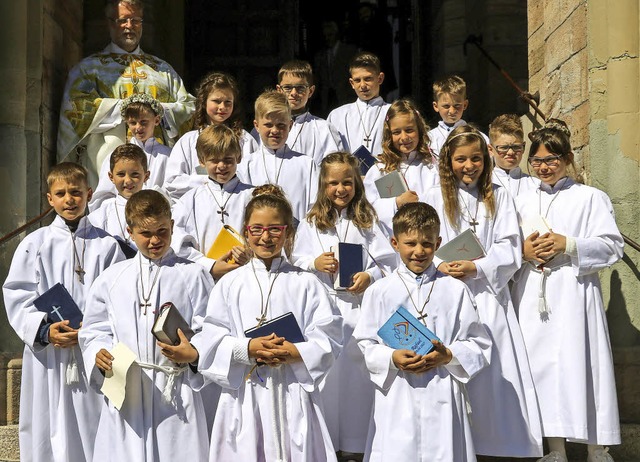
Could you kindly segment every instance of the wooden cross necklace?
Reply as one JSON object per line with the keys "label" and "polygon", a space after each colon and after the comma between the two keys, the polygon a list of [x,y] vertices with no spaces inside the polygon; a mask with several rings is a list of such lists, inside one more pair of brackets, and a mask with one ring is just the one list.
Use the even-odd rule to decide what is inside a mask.
{"label": "wooden cross necklace", "polygon": [[280,258],[279,264],[275,272],[275,276],[271,282],[267,295],[266,305],[264,299],[263,290],[257,275],[254,264],[253,259],[251,261],[252,270],[260,291],[261,305],[260,316],[255,318],[258,323],[256,327],[261,326],[266,320],[267,316],[267,312],[270,298],[275,282],[280,273],[280,268],[282,264],[284,259]]}
{"label": "wooden cross necklace", "polygon": [[[364,135],[363,142],[365,143],[365,147],[369,150],[369,144],[372,140],[371,135],[374,129],[382,108],[382,105],[378,106],[377,112],[372,124],[370,128],[368,134],[363,119],[363,115],[359,107],[356,102],[356,107],[358,110],[360,122],[365,136]],[[365,110],[365,116],[369,107],[367,102],[367,110]]]}
{"label": "wooden cross necklace", "polygon": [[217,199],[214,192],[210,187],[208,181],[206,184],[207,188],[211,194],[218,207],[218,209],[216,213],[220,215],[221,221],[225,225],[225,215],[229,215],[226,210],[226,206],[229,201],[240,183],[240,181],[237,181],[236,184],[230,193],[226,200],[224,200],[224,184],[219,185],[221,186],[220,194],[221,192],[221,198],[225,201],[221,204]]}
{"label": "wooden cross necklace", "polygon": [[[414,301],[410,290],[401,273],[399,271],[398,274],[409,296],[410,300],[416,311],[420,315],[416,318],[421,321],[426,327],[426,323],[425,319],[428,317],[428,313],[425,313],[426,306],[429,302],[436,282],[435,276],[432,285],[429,291],[426,299],[420,310]],[[424,273],[420,276],[421,278],[420,283],[418,287],[418,295],[420,294],[420,290],[425,279],[427,279],[427,275]]]}
{"label": "wooden cross necklace", "polygon": [[[468,206],[462,195],[458,195],[461,200],[467,212],[468,217],[469,219],[467,220],[469,225],[473,228],[473,231],[475,234],[476,230],[476,226],[480,224],[477,220],[477,217],[479,209],[479,204],[480,202],[478,198],[476,201],[476,209],[474,214],[472,217]],[[466,218],[466,217],[463,213],[463,217]]]}
{"label": "wooden cross necklace", "polygon": [[[141,290],[140,297],[142,298],[142,302],[139,301],[140,308],[145,316],[147,313],[147,308],[151,306],[150,300],[153,290],[154,286],[155,286],[162,268],[160,266],[161,259],[158,260],[158,269],[154,278],[148,293],[145,297],[145,290],[143,280],[142,262],[142,258],[140,255],[139,259],[140,275],[140,286]],[[149,272],[153,271],[153,267],[150,260],[149,262]]]}
{"label": "wooden cross necklace", "polygon": [[81,258],[78,254],[76,246],[75,237],[75,233],[69,228],[72,240],[73,256],[74,263],[73,264],[74,268],[74,272],[76,273],[78,280],[81,284],[84,284],[84,276],[86,273],[84,269],[84,261],[86,246],[86,220],[83,227],[82,251]]}

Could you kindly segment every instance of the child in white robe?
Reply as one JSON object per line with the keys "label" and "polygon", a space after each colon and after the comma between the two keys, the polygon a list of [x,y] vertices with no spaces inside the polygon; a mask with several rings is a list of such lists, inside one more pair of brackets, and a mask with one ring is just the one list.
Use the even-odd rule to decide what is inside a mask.
{"label": "child in white robe", "polygon": [[47,198],[57,215],[51,225],[38,229],[24,238],[15,251],[7,278],[3,286],[4,301],[9,322],[24,344],[20,398],[19,435],[21,460],[83,462],[92,458],[101,402],[100,397],[88,384],[97,378],[84,370],[80,349],[77,345],[78,330],[69,326],[69,321],[56,321],[34,307],[33,301],[59,282],[64,286],[80,309],[84,311],[90,285],[104,269],[124,258],[116,241],[103,230],[94,228],[84,215],[92,192],[88,186],[87,171],[79,165],[66,162],[53,167],[47,177],[48,189]]}
{"label": "child in white robe", "polygon": [[523,172],[520,165],[526,144],[524,140],[524,131],[520,118],[514,114],[504,114],[495,118],[490,124],[489,131],[490,143],[488,147],[494,163],[492,174],[493,183],[506,189],[514,200],[521,194],[537,189],[540,183],[538,179]]}
{"label": "child in white robe", "polygon": [[[315,90],[313,71],[311,66],[307,61],[294,60],[284,63],[278,73],[278,84],[276,88],[285,94],[292,111],[293,123],[287,139],[287,145],[293,150],[309,156],[314,160],[315,164],[319,166],[323,158],[330,153],[343,150],[342,140],[336,128],[324,119],[310,113],[307,105]],[[258,144],[261,144],[261,139],[255,127],[252,133]]]}
{"label": "child in white robe", "polygon": [[[79,337],[87,370],[108,372],[118,359],[109,353],[120,343],[125,345],[136,355],[136,361],[128,371],[125,398],[119,411],[107,398],[103,400],[93,461],[103,461],[107,456],[113,460],[160,461],[174,461],[182,459],[187,455],[194,460],[205,460],[208,452],[208,437],[205,413],[200,394],[194,390],[203,386],[204,380],[195,367],[175,361],[169,346],[155,340],[151,330],[163,304],[172,302],[194,332],[200,329],[207,301],[213,282],[207,271],[199,265],[176,256],[170,247],[172,228],[170,204],[162,194],[156,191],[145,190],[133,195],[125,207],[128,230],[139,251],[136,257],[108,268],[94,283],[89,294],[85,318]],[[177,331],[182,343],[189,344],[182,331]]]}
{"label": "child in white robe", "polygon": [[613,460],[603,445],[620,444],[620,427],[611,348],[598,271],[614,264],[623,256],[623,239],[616,225],[611,201],[604,192],[578,183],[568,175],[570,168],[574,169],[569,130],[563,122],[551,119],[541,130],[534,132],[528,161],[541,180],[540,188],[517,196],[517,206],[524,225],[543,217],[550,229],[536,231],[526,237],[524,244],[524,258],[526,262],[516,276],[512,292],[529,359],[540,406],[543,434],[549,442],[550,453],[542,461],[566,462],[565,439],[588,444],[588,462],[605,462]]}
{"label": "child in white robe", "polygon": [[358,97],[355,102],[343,105],[331,111],[326,119],[341,133],[344,149],[353,153],[363,146],[374,156],[383,151],[381,146],[383,125],[389,105],[380,95],[380,88],[385,76],[381,69],[380,59],[375,55],[368,52],[363,52],[356,55],[350,63],[349,68],[350,77],[348,81]]}
{"label": "child in white robe", "polygon": [[135,193],[141,190],[149,176],[147,165],[147,157],[141,148],[133,144],[126,144],[116,147],[109,159],[108,177],[117,192],[117,196],[107,199],[101,203],[99,207],[91,212],[88,217],[93,225],[106,231],[113,236],[120,242],[121,246],[129,256],[136,250],[135,243],[131,241],[130,236],[126,229],[125,208],[128,199]]}
{"label": "child in white robe", "polygon": [[[335,449],[347,453],[364,453],[374,391],[365,371],[363,357],[351,335],[361,314],[360,305],[363,293],[372,283],[396,268],[396,256],[377,218],[374,210],[365,197],[357,158],[345,152],[336,152],[325,157],[320,168],[320,180],[317,199],[306,219],[301,222],[297,230],[297,237],[293,253],[294,264],[317,275],[334,299],[344,319],[344,350],[321,385],[325,418],[330,430]],[[339,263],[333,250],[341,242],[363,245],[362,259],[364,271],[354,274],[352,285],[344,290],[334,290],[334,283],[339,271]]]}
{"label": "child in white robe", "polygon": [[[290,264],[282,253],[283,249],[290,255],[294,235],[292,211],[280,189],[272,185],[258,187],[246,209],[243,231],[254,258],[247,264],[221,278],[211,295],[202,331],[190,340],[195,349],[183,358],[191,361],[198,360],[199,370],[208,378],[221,385],[223,389],[215,418],[211,440],[210,461],[276,461],[337,461],[322,413],[322,403],[317,387],[341,350],[342,334],[342,318],[325,289],[315,276]],[[287,313],[292,312],[305,340],[295,344],[276,334],[248,339],[244,331]]]}
{"label": "child in white robe", "polygon": [[[389,236],[392,234],[391,227],[392,218],[397,210],[406,203],[415,201],[430,187],[438,184],[439,180],[437,164],[429,149],[428,127],[412,101],[401,99],[391,104],[384,122],[382,149],[382,153],[378,156],[379,162],[368,171],[364,180],[364,184],[367,198],[373,205]],[[399,171],[402,175],[409,190],[394,198],[381,198],[375,183],[379,178],[394,171]]]}
{"label": "child in white robe", "polygon": [[286,143],[287,138],[291,128],[291,109],[284,94],[274,90],[264,91],[256,100],[254,125],[260,136],[262,143],[258,150],[243,158],[238,167],[238,176],[243,182],[257,186],[265,184],[272,184],[280,186],[283,190],[292,207],[295,220],[295,225],[305,217],[315,197],[317,188],[317,172],[316,165],[310,157],[292,150]]}
{"label": "child in white robe", "polygon": [[235,79],[229,74],[218,72],[213,72],[204,77],[199,85],[196,96],[196,109],[193,118],[193,130],[186,133],[178,140],[172,149],[167,165],[165,187],[173,200],[177,200],[189,190],[207,182],[207,174],[200,166],[196,148],[196,141],[201,131],[207,126],[223,124],[231,128],[239,139],[244,158],[258,148],[256,141],[242,126],[239,107],[239,88]]}
{"label": "child in white robe", "polygon": [[[164,113],[162,105],[152,97],[144,93],[133,95],[122,101],[121,114],[132,136],[129,143],[139,147],[145,152],[148,175],[144,182],[146,188],[163,188],[165,181],[165,171],[171,148],[159,142],[154,135],[154,129],[159,125]],[[120,193],[114,186],[113,181],[108,173],[113,170],[110,159],[104,159],[99,174],[99,181],[88,208],[92,212],[101,206],[102,202],[116,196]]]}
{"label": "child in white robe", "polygon": [[208,176],[207,182],[188,192],[175,203],[172,210],[175,223],[176,235],[171,243],[177,254],[196,262],[206,268],[216,280],[228,272],[247,262],[249,257],[243,245],[233,248],[231,258],[215,260],[206,256],[223,226],[228,225],[239,233],[245,208],[251,197],[253,187],[240,181],[236,174],[237,165],[241,158],[241,150],[238,138],[229,127],[221,124],[206,127],[198,137],[196,148],[201,166],[207,170]]}
{"label": "child in white robe", "polygon": [[512,199],[504,189],[491,183],[491,162],[486,142],[482,134],[466,124],[454,130],[443,146],[439,160],[440,186],[431,188],[421,200],[433,206],[442,218],[441,234],[443,245],[470,228],[477,236],[487,255],[478,259],[443,262],[436,257],[437,270],[464,281],[475,297],[479,318],[491,336],[494,344],[490,367],[480,372],[468,387],[474,422],[472,429],[477,454],[506,457],[534,457],[542,454],[542,447],[539,410],[524,344],[509,293],[508,282],[521,265],[521,242],[516,210]]}
{"label": "child in white robe", "polygon": [[[363,352],[371,379],[376,387],[374,408],[370,426],[365,460],[380,462],[392,461],[461,462],[476,460],[472,437],[465,386],[480,371],[488,365],[491,354],[491,340],[478,318],[473,297],[464,283],[438,272],[432,262],[440,242],[439,231],[440,221],[434,209],[425,203],[409,203],[399,209],[393,220],[393,236],[391,242],[402,259],[402,264],[393,274],[373,284],[365,293],[362,305],[363,314],[354,332],[354,336]],[[424,356],[407,349],[395,350],[384,344],[377,332],[401,305],[436,335],[442,343],[434,341],[434,350]],[[474,424],[478,422],[474,413]]]}
{"label": "child in white robe", "polygon": [[[428,135],[430,143],[430,149],[434,156],[439,157],[441,148],[452,131],[457,127],[467,125],[466,121],[462,119],[463,113],[467,109],[469,102],[466,95],[466,82],[460,77],[456,75],[451,75],[433,83],[433,109],[441,118],[436,127],[429,131]],[[482,135],[488,145],[489,139],[485,134]]]}

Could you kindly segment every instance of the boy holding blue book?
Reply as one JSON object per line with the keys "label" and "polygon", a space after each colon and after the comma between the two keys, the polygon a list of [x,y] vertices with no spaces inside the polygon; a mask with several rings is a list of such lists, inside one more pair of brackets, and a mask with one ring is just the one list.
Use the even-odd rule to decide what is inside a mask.
{"label": "boy holding blue book", "polygon": [[[366,366],[376,387],[374,407],[370,423],[365,459],[373,461],[398,460],[431,461],[475,461],[465,385],[475,374],[487,365],[490,357],[491,342],[476,313],[474,300],[466,285],[437,271],[432,262],[440,243],[440,221],[436,212],[430,205],[418,202],[405,205],[394,215],[392,245],[399,254],[403,263],[393,274],[374,283],[365,293],[362,305],[363,314],[353,334],[364,355]],[[411,324],[419,323],[439,339],[432,342],[433,348],[428,354],[419,354],[411,350],[386,346],[399,341],[411,345],[420,333]],[[381,329],[401,306],[411,315],[411,323],[399,322],[392,326],[392,335],[389,339]]]}

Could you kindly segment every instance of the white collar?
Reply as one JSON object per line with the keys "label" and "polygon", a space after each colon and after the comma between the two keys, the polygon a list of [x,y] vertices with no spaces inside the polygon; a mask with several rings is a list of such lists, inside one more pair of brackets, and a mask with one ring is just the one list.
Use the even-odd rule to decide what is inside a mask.
{"label": "white collar", "polygon": [[358,98],[355,103],[359,107],[363,110],[370,106],[383,106],[385,103],[384,99],[380,96],[378,96],[366,101],[364,101]]}
{"label": "white collar", "polygon": [[158,143],[154,136],[152,136],[144,142],[139,141],[136,137],[131,137],[130,144],[134,144],[141,148],[146,152],[151,152],[155,146]]}
{"label": "white collar", "polygon": [[454,129],[460,126],[467,125],[466,121],[462,119],[460,119],[452,126],[447,125],[442,119],[438,123],[438,127],[446,131],[446,132],[450,132]]}
{"label": "white collar", "polygon": [[567,176],[557,181],[553,187],[541,181],[539,186],[540,190],[549,193],[554,193],[572,185],[575,183],[571,178]]}
{"label": "white collar", "polygon": [[209,185],[212,186],[215,191],[221,191],[230,192],[234,191],[240,181],[236,174],[230,180],[223,184],[218,183],[217,181],[213,180],[209,177]]}
{"label": "white collar", "polygon": [[127,54],[140,55],[144,54],[139,45],[131,52],[129,52],[121,48],[117,45],[112,42],[102,51],[106,53],[121,54]]}
{"label": "white collar", "polygon": [[[417,279],[420,275],[416,274],[407,268],[403,261],[398,265],[397,271],[400,276],[405,275],[412,281],[417,284]],[[422,276],[426,276],[427,280],[431,280],[436,274],[436,267],[432,262],[422,274]]]}
{"label": "white collar", "polygon": [[272,260],[270,270],[267,271],[265,263],[260,259],[256,257],[252,257],[253,267],[255,270],[263,272],[274,273],[281,269],[287,261],[286,257],[282,256],[276,257]]}

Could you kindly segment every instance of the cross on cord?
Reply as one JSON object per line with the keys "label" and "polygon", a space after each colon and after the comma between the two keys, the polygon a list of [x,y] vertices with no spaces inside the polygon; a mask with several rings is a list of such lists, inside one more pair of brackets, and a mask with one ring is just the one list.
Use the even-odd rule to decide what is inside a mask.
{"label": "cross on cord", "polygon": [[143,302],[145,303],[140,303],[140,309],[143,309],[143,314],[146,315],[147,313],[147,308],[151,306],[151,303],[147,301]]}
{"label": "cross on cord", "polygon": [[225,223],[224,217],[229,215],[224,206],[217,211],[217,213],[222,217],[220,217],[223,224]]}
{"label": "cross on cord", "polygon": [[78,266],[75,270],[75,272],[77,275],[80,283],[84,283],[84,276],[86,272],[85,272],[81,266]]}
{"label": "cross on cord", "polygon": [[371,140],[371,138],[367,135],[366,134],[363,140],[365,142],[367,150],[369,147],[369,143]]}
{"label": "cross on cord", "polygon": [[476,226],[480,224],[479,223],[474,217],[473,219],[469,221],[469,225],[473,228],[473,231],[476,232]]}

